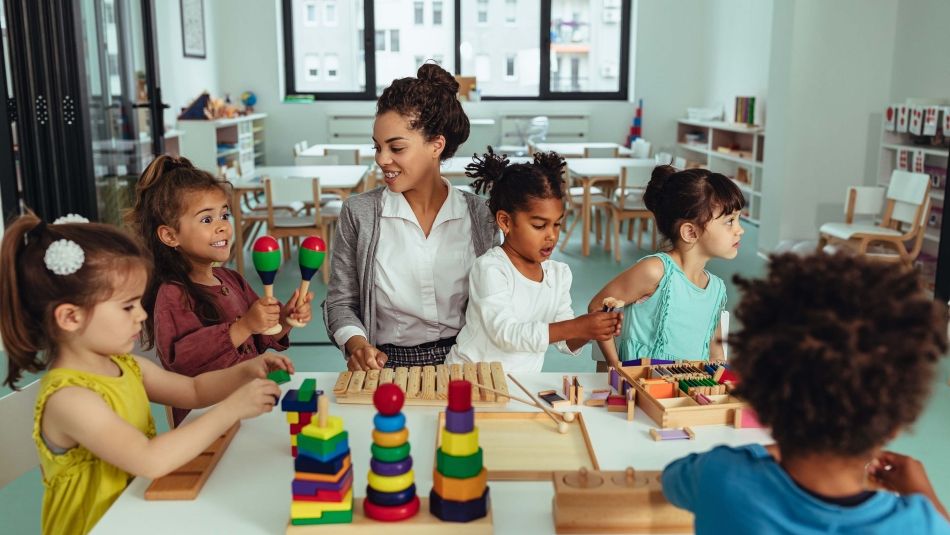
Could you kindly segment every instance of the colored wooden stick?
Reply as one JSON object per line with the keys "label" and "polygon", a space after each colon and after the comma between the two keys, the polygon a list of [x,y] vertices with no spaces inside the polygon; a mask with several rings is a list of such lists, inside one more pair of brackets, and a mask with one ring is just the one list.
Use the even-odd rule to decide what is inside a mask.
{"label": "colored wooden stick", "polygon": [[560,415],[565,422],[561,422],[557,417],[558,413],[549,409],[536,399],[532,393],[527,389],[516,379],[510,374],[506,374],[534,403],[537,407],[541,409],[558,424],[558,431],[564,433],[561,430],[562,423],[574,421],[575,417],[574,413],[561,413]]}
{"label": "colored wooden stick", "polygon": [[[326,252],[326,245],[323,239],[318,236],[308,236],[301,244],[298,253],[298,258],[301,275],[301,281],[295,306],[299,307],[304,304],[312,277],[318,272],[324,261]],[[302,327],[307,324],[292,318],[287,318],[287,323],[294,327]]]}
{"label": "colored wooden stick", "polygon": [[[252,255],[253,262],[256,270],[264,286],[264,291],[265,297],[274,297],[273,292],[273,283],[280,266],[281,258],[280,246],[277,240],[270,236],[265,235],[257,239],[254,244]],[[261,333],[269,335],[278,334],[282,330],[279,323]]]}

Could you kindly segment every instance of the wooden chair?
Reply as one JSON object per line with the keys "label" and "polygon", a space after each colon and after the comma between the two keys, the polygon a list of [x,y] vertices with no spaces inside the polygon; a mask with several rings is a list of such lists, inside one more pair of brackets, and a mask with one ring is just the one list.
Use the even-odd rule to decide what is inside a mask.
{"label": "wooden chair", "polygon": [[39,461],[32,436],[34,419],[34,408],[39,390],[40,380],[36,380],[17,391],[12,392],[0,398],[0,427],[3,431],[0,435],[0,450],[3,456],[3,461],[0,465],[0,489],[37,466]]}
{"label": "wooden chair", "polygon": [[[275,213],[274,205],[286,202],[290,199],[309,199],[313,202],[321,198],[321,191],[319,179],[315,177],[310,179],[298,178],[265,178],[264,183],[267,206],[267,221],[268,233],[276,239],[282,240],[285,260],[290,258],[290,238],[298,238],[314,235],[320,235],[328,245],[328,253],[332,251],[331,240],[335,223],[342,209],[342,201],[331,201],[321,206],[319,202],[314,203],[312,213],[292,216],[280,216]],[[330,260],[329,253],[321,270],[325,284],[329,282]]]}
{"label": "wooden chair", "polygon": [[[879,187],[849,187],[847,196],[844,223],[826,223],[820,227],[818,251],[824,250],[827,245],[846,248],[860,255],[865,255],[876,260],[901,263],[910,268],[920,252],[926,227],[925,222],[930,206],[930,182],[927,174],[894,169],[887,189]],[[864,216],[864,221],[855,221],[855,216]],[[879,215],[880,223],[875,222]]]}
{"label": "wooden chair", "polygon": [[584,158],[619,158],[619,147],[584,147]]}
{"label": "wooden chair", "polygon": [[[652,173],[652,165],[647,166],[638,165],[621,167],[620,183],[618,189],[614,194],[611,206],[614,236],[615,256],[616,261],[621,261],[620,242],[621,222],[629,221],[628,232],[633,233],[634,223],[639,223],[640,228],[637,237],[637,247],[641,248],[642,237],[647,226],[653,222],[653,215],[645,206],[643,202],[643,195]],[[652,224],[652,249],[656,251],[657,241],[656,224]]]}
{"label": "wooden chair", "polygon": [[[568,188],[565,217],[573,214],[573,219],[563,238],[560,250],[564,251],[574,229],[583,216],[583,186],[573,186],[573,177],[566,165],[563,169],[563,175]],[[602,234],[601,219],[600,213],[603,212],[608,220],[605,224],[609,225],[609,218],[611,211],[611,202],[602,189],[592,185],[590,189],[591,209],[595,211],[595,221],[596,241],[600,243]],[[610,250],[610,232],[605,232],[605,250]]]}
{"label": "wooden chair", "polygon": [[335,156],[338,160],[338,164],[343,165],[359,165],[359,149],[349,149],[329,148],[329,147],[324,150],[324,154],[328,156]]}

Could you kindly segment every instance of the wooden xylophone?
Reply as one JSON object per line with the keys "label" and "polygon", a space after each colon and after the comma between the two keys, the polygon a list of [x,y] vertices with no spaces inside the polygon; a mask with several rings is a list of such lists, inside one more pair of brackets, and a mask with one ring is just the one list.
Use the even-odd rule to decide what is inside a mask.
{"label": "wooden xylophone", "polygon": [[500,361],[461,364],[388,368],[380,370],[358,371],[347,371],[340,373],[333,390],[337,403],[364,404],[372,404],[372,397],[379,384],[394,383],[404,391],[406,405],[425,405],[442,406],[447,405],[448,383],[452,380],[465,380],[472,383],[472,404],[478,406],[505,406],[508,402],[507,396],[477,388],[479,384],[507,394],[508,390],[505,372]]}

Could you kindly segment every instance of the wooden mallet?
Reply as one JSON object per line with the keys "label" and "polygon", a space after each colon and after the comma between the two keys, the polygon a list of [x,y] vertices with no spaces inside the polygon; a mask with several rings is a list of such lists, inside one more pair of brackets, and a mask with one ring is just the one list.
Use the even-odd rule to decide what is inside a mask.
{"label": "wooden mallet", "polygon": [[[281,254],[279,242],[271,236],[266,235],[258,238],[254,243],[252,255],[253,263],[258,274],[264,286],[264,296],[270,298],[274,297],[273,290],[273,283],[280,266],[281,260]],[[265,331],[261,334],[272,335],[280,333],[282,329],[279,323]]]}
{"label": "wooden mallet", "polygon": [[[308,292],[311,279],[317,273],[325,259],[326,249],[326,245],[323,239],[318,236],[308,236],[301,244],[298,253],[299,266],[301,274],[301,281],[295,306],[300,308],[305,302],[306,296]],[[290,325],[297,328],[305,326],[306,324],[297,320],[288,317],[286,322]]]}
{"label": "wooden mallet", "polygon": [[562,421],[557,417],[555,412],[535,402],[506,393],[477,383],[472,383],[477,387],[481,389],[505,396],[512,400],[540,409],[548,415],[557,425],[557,429],[559,433],[564,434],[568,432],[568,426],[566,422]]}

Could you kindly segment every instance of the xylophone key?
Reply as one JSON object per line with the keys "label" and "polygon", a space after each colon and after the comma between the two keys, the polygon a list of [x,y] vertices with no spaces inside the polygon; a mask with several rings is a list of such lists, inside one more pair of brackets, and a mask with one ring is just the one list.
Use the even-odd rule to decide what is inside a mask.
{"label": "xylophone key", "polygon": [[376,390],[379,382],[380,370],[367,370],[365,378],[363,388],[363,392],[374,393]]}
{"label": "xylophone key", "polygon": [[458,380],[463,380],[463,369],[461,364],[452,364],[449,368],[450,372],[449,373],[451,381]]}
{"label": "xylophone key", "polygon": [[421,399],[432,400],[436,399],[436,370],[435,366],[424,366],[422,369],[422,378]]}
{"label": "xylophone key", "polygon": [[404,392],[407,390],[408,374],[409,369],[406,367],[397,367],[395,371],[395,378],[394,383]]}
{"label": "xylophone key", "polygon": [[[501,362],[490,362],[490,367],[493,386],[494,389],[508,394],[508,389],[504,371]],[[508,402],[508,397],[500,394],[496,395],[498,402]]]}
{"label": "xylophone key", "polygon": [[362,389],[363,384],[365,379],[365,371],[354,371],[351,378],[347,392],[350,394],[358,394]]}
{"label": "xylophone key", "polygon": [[[477,364],[477,370],[478,382],[483,385],[492,387],[493,384],[490,367],[489,363],[484,361]],[[493,402],[495,397],[494,393],[488,390],[480,390],[480,400],[488,402]],[[475,397],[475,391],[473,391],[473,400],[479,399]]]}
{"label": "xylophone key", "polygon": [[333,388],[334,394],[339,394],[347,392],[348,386],[352,376],[352,371],[345,371],[341,372]]}
{"label": "xylophone key", "polygon": [[449,377],[448,367],[443,364],[436,366],[436,395],[437,399],[447,399],[447,388]]}
{"label": "xylophone key", "polygon": [[379,384],[385,384],[392,383],[394,378],[394,368],[385,368],[380,371],[379,380]]}
{"label": "xylophone key", "polygon": [[477,385],[475,386],[478,382],[477,377],[477,366],[473,363],[465,363],[463,366],[463,379],[472,384],[472,393],[471,400],[481,400]]}
{"label": "xylophone key", "polygon": [[405,389],[406,398],[418,398],[420,394],[421,380],[421,367],[417,366],[413,366],[409,368],[409,376],[406,391]]}

